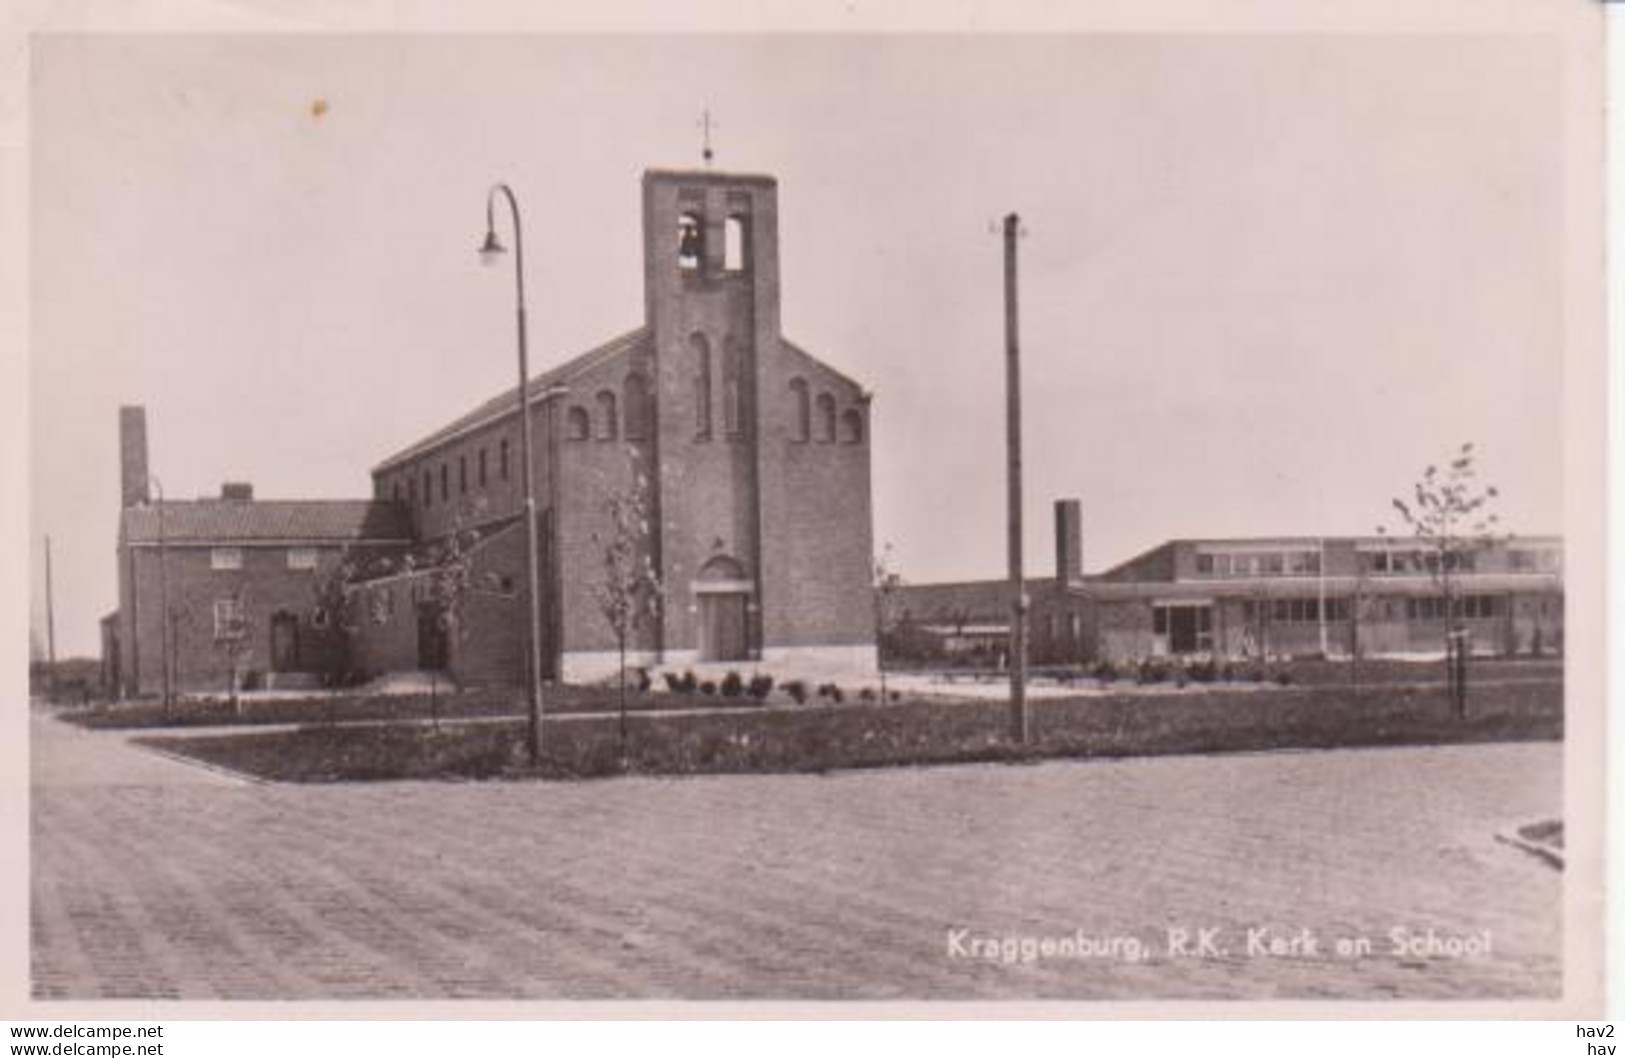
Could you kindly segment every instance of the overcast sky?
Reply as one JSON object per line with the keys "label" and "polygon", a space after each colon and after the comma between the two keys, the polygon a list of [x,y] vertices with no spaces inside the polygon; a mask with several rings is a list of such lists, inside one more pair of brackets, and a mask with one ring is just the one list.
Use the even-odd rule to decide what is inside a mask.
{"label": "overcast sky", "polygon": [[1082,499],[1087,569],[1101,569],[1171,536],[1370,532],[1423,466],[1472,439],[1514,531],[1562,530],[1561,66],[1543,38],[1229,35],[966,38],[111,37],[42,39],[33,55],[32,547],[48,532],[55,545],[58,653],[95,653],[97,617],[116,606],[117,405],[147,405],[153,470],[173,498],[215,493],[221,480],[252,480],[260,497],[362,497],[375,462],[512,383],[512,287],[476,266],[486,186],[507,179],[525,208],[533,361],[539,369],[642,322],[639,172],[699,164],[699,112],[715,114],[717,167],[778,177],[785,335],[873,389],[876,531],[909,581],[998,575],[1004,568],[1003,383],[999,216],[1021,212],[1029,569],[1051,571],[1050,500]]}

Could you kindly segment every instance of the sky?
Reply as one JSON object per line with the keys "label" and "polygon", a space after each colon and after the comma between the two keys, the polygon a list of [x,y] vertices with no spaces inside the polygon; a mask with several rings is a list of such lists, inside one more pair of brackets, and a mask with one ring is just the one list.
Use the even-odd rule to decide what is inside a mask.
{"label": "sky", "polygon": [[1170,537],[1370,533],[1425,466],[1472,440],[1513,532],[1561,532],[1563,415],[1562,74],[1557,47],[1540,36],[1049,35],[1045,36],[338,37],[62,36],[36,39],[32,67],[30,482],[34,617],[43,620],[42,537],[53,538],[58,655],[96,653],[96,619],[116,606],[117,406],[146,405],[152,469],[172,499],[214,494],[223,480],[250,480],[263,498],[366,496],[374,463],[513,383],[512,286],[477,267],[487,186],[507,180],[524,208],[532,359],[537,370],[642,323],[639,176],[643,169],[699,166],[701,110],[712,112],[717,168],[778,177],[784,334],[872,389],[875,534],[909,582],[1002,575],[1005,561],[1002,251],[997,219],[1020,212],[1028,570],[1051,571],[1051,501],[1082,500],[1086,569],[1101,570]]}

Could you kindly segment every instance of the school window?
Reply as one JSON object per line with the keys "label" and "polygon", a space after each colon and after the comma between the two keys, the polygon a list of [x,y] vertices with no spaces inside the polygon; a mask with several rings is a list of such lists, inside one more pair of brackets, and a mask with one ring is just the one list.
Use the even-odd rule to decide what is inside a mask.
{"label": "school window", "polygon": [[211,550],[210,562],[212,570],[240,570],[242,566],[242,554],[241,549],[232,547],[219,547]]}
{"label": "school window", "polygon": [[392,486],[392,498],[394,502],[399,503],[402,498],[400,482],[397,479]]}
{"label": "school window", "polygon": [[422,488],[425,509],[433,507],[433,489],[432,476],[429,470],[425,469],[422,474]]}
{"label": "school window", "polygon": [[442,463],[440,467],[440,488],[442,501],[449,501],[449,472],[447,463]]}
{"label": "school window", "polygon": [[488,479],[487,474],[487,450],[483,447],[478,450],[477,459],[477,479],[479,487],[483,488],[486,487]]}
{"label": "school window", "polygon": [[467,461],[466,456],[460,455],[458,462],[458,468],[459,490],[460,494],[466,494],[468,486]]}
{"label": "school window", "polygon": [[318,562],[318,553],[316,548],[310,547],[297,547],[288,549],[287,556],[287,567],[291,570],[313,570],[317,568]]}
{"label": "school window", "polygon": [[509,476],[509,442],[506,438],[500,442],[499,457],[499,475],[504,480],[508,480]]}

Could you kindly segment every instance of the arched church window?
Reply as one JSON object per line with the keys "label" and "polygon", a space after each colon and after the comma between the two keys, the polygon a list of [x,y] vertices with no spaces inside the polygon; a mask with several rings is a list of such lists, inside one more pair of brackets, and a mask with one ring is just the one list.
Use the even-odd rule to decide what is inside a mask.
{"label": "arched church window", "polygon": [[684,270],[698,270],[703,257],[703,227],[700,217],[695,213],[685,212],[678,217],[678,257],[679,267]]}
{"label": "arched church window", "polygon": [[817,398],[817,416],[819,431],[818,440],[822,442],[833,442],[836,438],[837,407],[834,397],[828,393],[820,393]]}
{"label": "arched church window", "polygon": [[744,430],[743,386],[744,382],[744,355],[734,339],[730,337],[725,341],[723,385],[723,409],[724,431],[730,437],[742,437]]}
{"label": "arched church window", "polygon": [[596,399],[599,423],[598,438],[602,440],[615,440],[619,430],[616,395],[608,389],[597,392]]}
{"label": "arched church window", "polygon": [[[590,416],[586,408],[577,405],[569,408],[566,417],[566,435],[569,440],[580,441],[589,439],[591,433],[590,422]],[[506,455],[506,446],[503,453]],[[506,466],[506,458],[503,465]]]}
{"label": "arched church window", "polygon": [[846,443],[854,444],[861,443],[863,439],[863,420],[861,412],[856,409],[848,409],[841,415],[842,435],[842,440]]}
{"label": "arched church window", "polygon": [[793,401],[794,426],[793,439],[798,442],[806,442],[810,440],[811,432],[811,399],[808,384],[804,378],[793,378],[789,384]]}
{"label": "arched church window", "polygon": [[746,230],[744,217],[731,216],[725,219],[724,234],[724,271],[729,272],[739,272],[745,270],[746,254]]}
{"label": "arched church window", "polygon": [[697,440],[709,440],[712,434],[712,375],[711,352],[708,340],[704,334],[696,332],[690,336],[689,343],[694,355],[694,390],[695,432]]}
{"label": "arched church window", "polygon": [[623,407],[625,419],[625,435],[628,440],[643,440],[648,438],[651,432],[652,406],[647,375],[640,369],[635,369],[627,375],[623,387]]}

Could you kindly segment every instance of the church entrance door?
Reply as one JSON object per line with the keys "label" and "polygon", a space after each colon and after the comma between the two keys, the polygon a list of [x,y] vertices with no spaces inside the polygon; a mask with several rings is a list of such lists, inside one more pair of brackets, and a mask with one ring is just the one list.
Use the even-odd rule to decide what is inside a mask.
{"label": "church entrance door", "polygon": [[747,594],[740,592],[709,592],[698,596],[699,618],[699,655],[701,661],[734,661],[749,659],[746,630]]}

